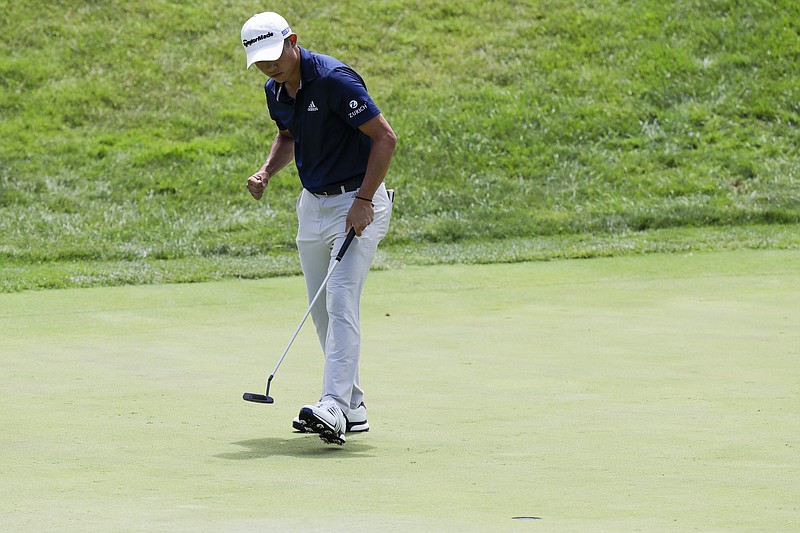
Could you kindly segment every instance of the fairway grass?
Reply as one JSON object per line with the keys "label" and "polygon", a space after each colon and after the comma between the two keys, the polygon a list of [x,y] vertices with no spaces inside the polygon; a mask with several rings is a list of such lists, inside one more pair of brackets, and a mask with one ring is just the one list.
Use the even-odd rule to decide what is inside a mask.
{"label": "fairway grass", "polygon": [[429,266],[372,272],[362,307],[364,334],[362,373],[372,431],[350,436],[344,448],[323,445],[316,436],[292,433],[290,421],[302,404],[316,401],[321,381],[321,356],[310,324],[303,330],[273,382],[271,407],[241,401],[243,391],[259,392],[306,308],[302,278],[26,292],[0,294],[0,361],[4,375],[0,398],[0,522],[7,531],[474,531],[788,531],[800,528],[800,466],[798,462],[800,415],[800,251],[744,251],[642,256],[478,266]]}

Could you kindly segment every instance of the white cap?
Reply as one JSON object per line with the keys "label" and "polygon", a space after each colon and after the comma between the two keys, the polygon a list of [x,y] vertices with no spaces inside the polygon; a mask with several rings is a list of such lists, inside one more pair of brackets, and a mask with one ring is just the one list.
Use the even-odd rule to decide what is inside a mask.
{"label": "white cap", "polygon": [[241,32],[242,43],[247,55],[247,68],[257,61],[276,61],[282,54],[284,41],[292,32],[286,20],[279,14],[272,12],[265,12],[254,15],[244,25]]}

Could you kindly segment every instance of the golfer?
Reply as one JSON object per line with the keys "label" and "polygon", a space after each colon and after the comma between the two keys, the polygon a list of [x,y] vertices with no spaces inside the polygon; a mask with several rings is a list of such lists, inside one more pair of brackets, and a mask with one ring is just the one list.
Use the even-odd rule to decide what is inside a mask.
{"label": "golfer", "polygon": [[253,64],[270,79],[265,84],[266,98],[270,116],[278,130],[264,165],[247,180],[247,188],[256,201],[261,198],[271,178],[294,159],[303,188],[296,205],[299,225],[296,240],[310,303],[328,273],[329,267],[349,230],[353,228],[357,236],[331,277],[324,292],[310,311],[325,357],[322,391],[320,402],[302,407],[292,425],[298,430],[318,433],[325,443],[343,445],[346,432],[369,431],[364,394],[359,382],[360,333],[360,300],[364,283],[380,242],[388,231],[393,206],[384,184],[396,144],[396,135],[371,98],[361,76],[347,65],[332,57],[313,53],[297,45],[297,37],[283,17],[273,11],[255,14],[243,25],[241,36],[249,69]]}

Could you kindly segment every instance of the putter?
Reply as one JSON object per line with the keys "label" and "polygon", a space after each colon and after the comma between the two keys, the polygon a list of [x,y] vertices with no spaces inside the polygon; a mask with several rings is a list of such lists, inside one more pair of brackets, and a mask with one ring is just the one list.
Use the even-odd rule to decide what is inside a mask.
{"label": "putter", "polygon": [[267,381],[265,394],[247,393],[243,393],[243,399],[250,402],[270,404],[274,403],[274,399],[269,394],[271,383],[274,377],[307,318],[320,295],[325,288],[327,283],[336,267],[340,262],[355,236],[355,229],[351,228],[334,261],[328,270],[327,274],[314,297],[301,321]]}

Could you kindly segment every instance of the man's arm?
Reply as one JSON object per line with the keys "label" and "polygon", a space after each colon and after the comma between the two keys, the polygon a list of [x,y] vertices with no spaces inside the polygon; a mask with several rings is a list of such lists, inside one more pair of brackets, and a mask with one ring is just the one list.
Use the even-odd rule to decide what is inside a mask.
{"label": "man's arm", "polygon": [[374,220],[374,213],[371,202],[363,199],[371,200],[387,174],[397,142],[397,136],[381,113],[359,127],[361,131],[372,139],[372,144],[364,179],[358,194],[347,216],[345,231],[349,231],[351,227],[355,228],[356,233],[359,237],[364,229]]}
{"label": "man's arm", "polygon": [[280,130],[273,141],[267,158],[260,170],[248,178],[247,187],[254,199],[260,200],[268,184],[269,179],[293,160],[294,154],[294,139],[288,130]]}
{"label": "man's arm", "polygon": [[379,114],[362,125],[359,129],[373,140],[364,180],[361,186],[360,196],[371,198],[384,179],[388,171],[396,145],[397,139],[396,135],[382,114]]}

